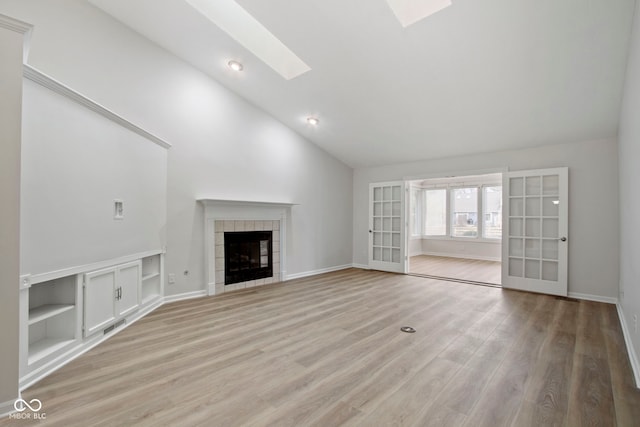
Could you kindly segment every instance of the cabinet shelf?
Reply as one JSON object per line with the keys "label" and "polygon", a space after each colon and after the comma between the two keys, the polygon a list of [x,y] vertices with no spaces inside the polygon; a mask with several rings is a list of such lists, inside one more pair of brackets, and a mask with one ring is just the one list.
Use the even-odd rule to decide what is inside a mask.
{"label": "cabinet shelf", "polygon": [[73,304],[45,304],[40,306],[33,308],[29,310],[29,316],[28,325],[32,325],[38,322],[45,320],[63,313],[70,310],[74,309],[75,305]]}
{"label": "cabinet shelf", "polygon": [[74,342],[74,339],[60,338],[45,338],[29,345],[28,365],[31,365]]}
{"label": "cabinet shelf", "polygon": [[143,282],[154,278],[160,276],[160,273],[158,272],[154,272],[143,276],[142,279]]}

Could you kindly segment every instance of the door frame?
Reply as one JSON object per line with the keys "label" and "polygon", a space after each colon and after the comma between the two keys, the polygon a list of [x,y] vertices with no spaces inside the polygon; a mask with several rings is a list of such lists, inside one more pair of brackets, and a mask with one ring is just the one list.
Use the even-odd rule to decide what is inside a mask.
{"label": "door frame", "polygon": [[[430,179],[460,177],[495,174],[502,174],[503,178],[509,171],[509,167],[501,167],[472,170],[467,170],[449,171],[411,175],[405,176],[401,179],[405,182],[405,187],[409,189],[409,181],[426,180]],[[409,250],[410,240],[409,229],[410,207],[410,200],[406,194],[405,205],[405,246],[404,248],[406,256],[405,274],[410,273],[409,268]],[[504,262],[502,252],[501,250],[501,262]],[[501,276],[501,284],[503,280]]]}

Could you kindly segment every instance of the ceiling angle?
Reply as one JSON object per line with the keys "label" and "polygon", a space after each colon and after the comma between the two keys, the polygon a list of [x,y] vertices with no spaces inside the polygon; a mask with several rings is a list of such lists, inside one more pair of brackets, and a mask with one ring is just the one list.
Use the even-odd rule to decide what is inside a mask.
{"label": "ceiling angle", "polygon": [[451,0],[386,0],[392,10],[403,27],[407,27],[449,6],[451,6],[452,2]]}

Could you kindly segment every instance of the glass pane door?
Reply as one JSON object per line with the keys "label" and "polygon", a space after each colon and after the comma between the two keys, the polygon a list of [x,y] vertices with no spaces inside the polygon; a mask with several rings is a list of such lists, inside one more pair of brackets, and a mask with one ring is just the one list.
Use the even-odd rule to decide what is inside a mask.
{"label": "glass pane door", "polygon": [[503,236],[503,286],[532,291],[560,295],[567,295],[567,264],[568,244],[567,240],[568,216],[567,202],[568,188],[568,168],[557,168],[544,170],[513,172],[505,175],[504,196],[505,216],[508,220],[506,225],[507,231]]}
{"label": "glass pane door", "polygon": [[404,182],[397,182],[370,184],[370,216],[369,267],[374,269],[397,272],[404,272],[405,259],[404,254],[405,240],[405,229],[404,225],[405,211],[404,201],[405,190]]}

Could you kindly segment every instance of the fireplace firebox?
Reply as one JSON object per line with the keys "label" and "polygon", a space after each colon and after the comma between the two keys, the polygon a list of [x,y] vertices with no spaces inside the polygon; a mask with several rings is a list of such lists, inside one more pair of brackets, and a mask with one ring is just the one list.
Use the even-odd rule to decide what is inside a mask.
{"label": "fireplace firebox", "polygon": [[272,256],[273,252],[272,243],[272,231],[242,231],[238,232],[224,232],[225,285],[230,285],[236,283],[245,282],[273,276],[273,265]]}

